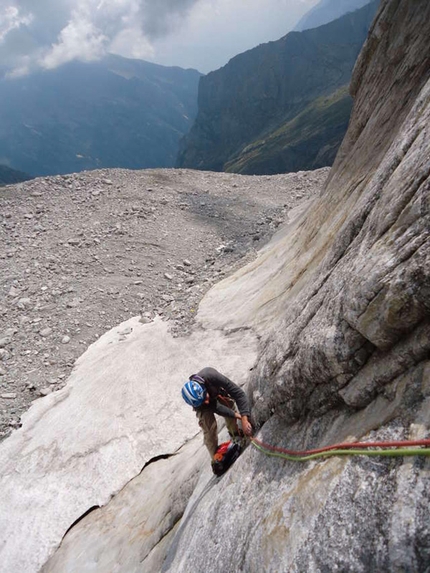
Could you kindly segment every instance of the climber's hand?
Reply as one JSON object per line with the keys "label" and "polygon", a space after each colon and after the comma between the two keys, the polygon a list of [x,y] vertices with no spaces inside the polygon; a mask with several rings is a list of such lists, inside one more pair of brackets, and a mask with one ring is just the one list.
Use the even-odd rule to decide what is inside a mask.
{"label": "climber's hand", "polygon": [[243,431],[245,435],[250,436],[252,435],[252,431],[253,432],[251,423],[249,421],[247,416],[243,416],[241,417],[242,427]]}

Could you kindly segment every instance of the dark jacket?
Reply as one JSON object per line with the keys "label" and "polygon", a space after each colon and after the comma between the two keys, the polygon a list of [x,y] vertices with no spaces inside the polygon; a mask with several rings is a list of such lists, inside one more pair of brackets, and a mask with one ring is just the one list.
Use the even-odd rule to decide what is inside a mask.
{"label": "dark jacket", "polygon": [[191,376],[190,379],[196,376],[196,381],[199,382],[198,378],[203,379],[207,391],[210,397],[210,402],[201,406],[197,410],[209,409],[215,413],[224,417],[234,418],[235,414],[233,410],[220,402],[223,397],[229,397],[235,401],[238,409],[241,416],[246,416],[250,417],[251,411],[247,397],[242,389],[225,376],[220,373],[215,369],[210,367],[206,367],[201,370],[195,375]]}

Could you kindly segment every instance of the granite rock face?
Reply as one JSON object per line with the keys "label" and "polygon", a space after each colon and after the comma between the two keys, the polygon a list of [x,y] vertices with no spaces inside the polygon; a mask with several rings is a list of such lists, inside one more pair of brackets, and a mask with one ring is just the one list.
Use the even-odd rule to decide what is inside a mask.
{"label": "granite rock face", "polygon": [[[169,342],[162,326],[158,350],[134,332],[128,352],[145,347],[146,359],[138,363],[143,370],[147,360],[155,373],[161,364],[184,372],[197,351],[215,360],[221,370],[223,361],[247,384],[261,440],[275,446],[304,450],[355,439],[371,441],[428,438],[430,425],[429,292],[430,54],[429,36],[430,4],[425,0],[383,0],[367,41],[356,66],[352,85],[355,103],[351,124],[324,192],[303,211],[290,214],[289,220],[260,252],[257,259],[211,289],[201,303],[198,315],[200,330],[191,338]],[[116,472],[116,497],[108,504],[108,487],[96,496],[90,483],[71,504],[63,504],[71,518],[90,505],[106,505],[86,516],[68,532],[56,554],[46,543],[43,557],[37,551],[37,540],[28,538],[45,573],[161,571],[165,573],[274,572],[427,572],[430,559],[430,461],[423,457],[335,457],[301,464],[266,456],[250,445],[227,474],[218,479],[211,477],[207,454],[192,438],[185,413],[174,410],[173,401],[169,404],[177,425],[161,453],[178,454],[152,463],[127,485],[120,467]],[[35,471],[43,487],[43,460],[53,457],[47,446],[44,459],[29,456],[40,443],[34,427],[28,424],[5,442],[10,451],[25,452],[20,468]],[[129,476],[143,460],[137,454],[135,435],[152,443],[163,441],[158,424],[168,423],[172,415],[163,408],[163,419],[152,423],[153,434],[122,432],[132,455],[125,465]],[[16,483],[24,482],[23,474],[16,478],[11,469],[3,479],[15,508]],[[80,455],[75,456],[78,472],[90,480],[91,470]],[[58,545],[61,527],[54,531],[45,525],[45,536]],[[79,404],[77,388],[84,385],[84,377],[72,387]],[[121,460],[122,447],[115,446],[115,459]],[[68,455],[67,441],[57,446]],[[255,367],[257,336],[261,343]],[[57,416],[68,410],[56,404]],[[212,336],[219,343],[213,356]],[[111,379],[114,369],[103,362]],[[43,413],[39,407],[27,420]],[[111,361],[120,358],[113,347]],[[111,339],[96,343],[103,349]],[[56,506],[51,494],[48,507]],[[47,411],[47,421],[56,414]],[[8,543],[19,543],[12,535]]]}
{"label": "granite rock face", "polygon": [[[99,571],[132,571],[131,562],[139,564],[179,520],[193,486],[193,473],[197,475],[203,464],[198,462],[201,455],[196,447],[187,457],[184,445],[199,432],[194,412],[184,404],[179,391],[183,382],[204,363],[222,367],[242,385],[255,361],[257,348],[256,337],[251,333],[198,332],[183,340],[172,337],[166,322],[159,319],[144,325],[135,317],[106,333],[80,357],[66,387],[37,401],[22,418],[22,426],[0,445],[0,569],[1,573],[16,571],[36,573],[45,565],[69,530],[75,540],[71,562],[65,558],[54,561],[61,572],[94,570],[94,563],[99,562]],[[77,522],[84,525],[83,543],[79,550],[75,528]],[[85,514],[92,524],[95,517],[100,531],[91,533],[86,521],[81,519]],[[138,536],[133,552],[131,530]],[[141,477],[134,484],[129,484],[136,476]],[[89,545],[93,548],[94,559],[90,556]],[[113,506],[109,503],[112,497],[117,502]],[[68,558],[66,538],[63,544]]]}
{"label": "granite rock face", "polygon": [[[301,290],[288,284],[281,294],[286,310],[260,364],[259,377],[253,382],[257,389],[266,372],[277,383],[268,390],[261,389],[266,401],[275,403],[286,420],[294,419],[305,410],[318,413],[335,404],[365,407],[384,385],[425,358],[428,351],[430,233],[429,180],[430,167],[428,126],[430,118],[429,49],[419,42],[427,36],[427,24],[421,23],[423,9],[429,13],[429,6],[418,3],[385,2],[381,4],[380,12],[357,64],[353,81],[355,106],[350,128],[339,154],[322,198],[312,208],[294,238],[296,243],[307,246],[307,258],[313,252],[320,261],[304,285],[301,276],[310,274],[308,261],[298,262],[292,282],[301,281]],[[399,366],[401,351],[410,357]],[[386,368],[378,368],[382,360]],[[416,42],[409,42],[412,34]]]}
{"label": "granite rock face", "polygon": [[167,548],[171,542],[191,495],[196,487],[199,476],[208,467],[205,463],[207,455],[201,443],[201,439],[198,435],[175,454],[151,462],[145,466],[139,476],[128,483],[118,495],[105,507],[97,508],[73,527],[64,539],[60,548],[42,569],[43,573],[59,571],[66,573],[89,571],[96,562],[98,571],[127,571],[127,573],[139,573],[143,571],[160,571]]}
{"label": "granite rock face", "polygon": [[[218,327],[247,326],[267,334],[268,324],[273,326],[250,382],[255,415],[260,426],[259,438],[276,446],[305,449],[352,439],[378,440],[429,437],[430,388],[429,332],[430,228],[430,96],[429,35],[430,5],[426,2],[383,0],[355,69],[352,86],[355,103],[350,126],[323,194],[291,228],[279,233],[257,261],[212,289],[202,304],[200,318],[207,322],[210,308],[222,305],[225,314],[218,321]],[[427,459],[339,458],[301,466],[267,457],[252,449],[247,451],[224,479],[222,492],[207,497],[182,536],[188,543],[180,542],[169,552],[163,571],[325,571],[427,571],[430,553],[430,532],[428,518],[430,467]],[[208,550],[203,554],[198,550],[203,542]]]}

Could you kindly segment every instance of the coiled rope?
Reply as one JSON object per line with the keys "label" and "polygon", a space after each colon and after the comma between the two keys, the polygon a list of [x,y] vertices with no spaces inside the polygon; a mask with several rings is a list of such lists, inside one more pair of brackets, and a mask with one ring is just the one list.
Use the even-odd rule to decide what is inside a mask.
{"label": "coiled rope", "polygon": [[342,443],[317,449],[306,450],[300,451],[277,447],[267,444],[255,438],[251,438],[251,442],[254,447],[266,455],[277,457],[291,461],[300,461],[302,462],[325,457],[338,456],[355,456],[359,455],[374,456],[398,457],[405,456],[430,456],[430,439],[398,441],[364,442]]}

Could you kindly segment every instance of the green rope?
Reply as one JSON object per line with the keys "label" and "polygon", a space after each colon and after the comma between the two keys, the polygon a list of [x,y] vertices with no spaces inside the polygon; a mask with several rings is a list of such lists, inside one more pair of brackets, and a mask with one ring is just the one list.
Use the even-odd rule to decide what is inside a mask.
{"label": "green rope", "polygon": [[302,462],[325,457],[340,456],[352,456],[356,455],[377,456],[393,457],[412,456],[420,455],[421,456],[430,456],[430,448],[408,448],[390,449],[372,450],[358,449],[332,450],[304,456],[296,456],[269,450],[252,441],[253,446],[266,455],[270,456],[277,457],[291,461],[298,461]]}

